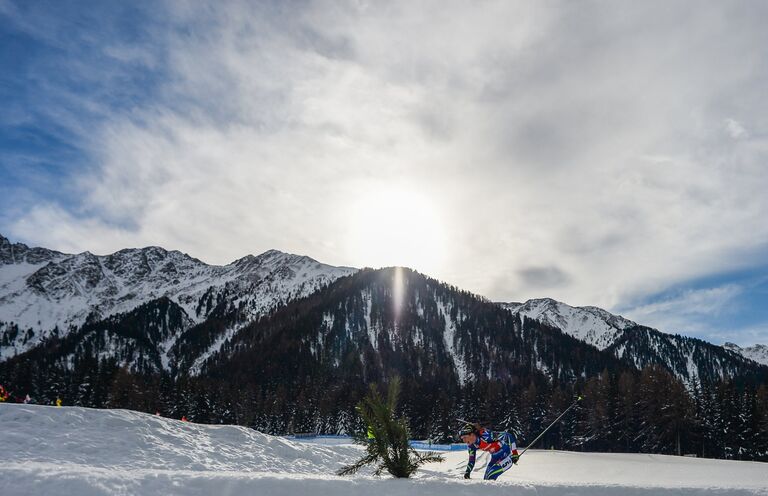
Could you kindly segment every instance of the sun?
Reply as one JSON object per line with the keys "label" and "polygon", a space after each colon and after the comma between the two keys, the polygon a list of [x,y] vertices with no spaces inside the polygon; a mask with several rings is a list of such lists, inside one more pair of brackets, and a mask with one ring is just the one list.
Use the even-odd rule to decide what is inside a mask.
{"label": "sun", "polygon": [[350,222],[347,239],[350,255],[361,265],[373,267],[396,266],[406,266],[427,274],[434,274],[440,270],[443,261],[446,245],[444,222],[436,204],[426,195],[412,190],[401,188],[382,189],[378,188],[368,194],[362,195],[350,205]]}

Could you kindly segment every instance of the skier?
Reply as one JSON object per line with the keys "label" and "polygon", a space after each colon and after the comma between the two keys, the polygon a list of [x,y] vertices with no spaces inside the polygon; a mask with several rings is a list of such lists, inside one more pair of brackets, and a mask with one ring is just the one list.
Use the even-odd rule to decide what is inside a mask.
{"label": "skier", "polygon": [[484,475],[484,480],[494,480],[516,463],[519,457],[514,437],[508,433],[504,433],[499,439],[495,438],[492,432],[477,425],[466,424],[459,433],[460,439],[468,445],[469,459],[465,473],[464,478],[469,479],[475,464],[477,448],[489,452],[491,456]]}
{"label": "skier", "polygon": [[10,394],[6,391],[2,385],[0,385],[0,402],[3,402],[7,401],[10,396]]}

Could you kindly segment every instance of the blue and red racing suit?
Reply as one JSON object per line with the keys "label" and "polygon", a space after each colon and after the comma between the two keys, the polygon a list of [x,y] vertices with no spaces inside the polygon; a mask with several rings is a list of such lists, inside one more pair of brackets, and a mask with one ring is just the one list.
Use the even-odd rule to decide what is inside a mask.
{"label": "blue and red racing suit", "polygon": [[503,433],[500,439],[496,439],[491,431],[482,428],[476,435],[475,443],[468,444],[469,459],[466,470],[465,476],[469,475],[473,469],[476,461],[476,455],[477,449],[489,452],[491,456],[484,475],[484,480],[494,480],[511,467],[515,462],[518,455],[515,438],[510,433]]}

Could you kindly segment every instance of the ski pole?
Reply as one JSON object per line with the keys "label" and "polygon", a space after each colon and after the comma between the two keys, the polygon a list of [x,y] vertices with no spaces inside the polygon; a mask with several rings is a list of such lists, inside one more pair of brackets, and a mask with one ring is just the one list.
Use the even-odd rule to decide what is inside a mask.
{"label": "ski pole", "polygon": [[576,400],[564,411],[546,428],[519,454],[518,458],[520,457],[532,446],[553,426],[571,409],[580,401],[584,398],[582,396],[578,396]]}

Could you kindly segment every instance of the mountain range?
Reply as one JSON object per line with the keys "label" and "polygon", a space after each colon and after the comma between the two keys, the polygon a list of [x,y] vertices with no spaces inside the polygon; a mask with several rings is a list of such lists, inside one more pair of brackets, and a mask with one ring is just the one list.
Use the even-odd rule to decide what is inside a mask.
{"label": "mountain range", "polygon": [[[30,248],[20,243],[12,243],[0,235],[0,360],[30,350],[52,336],[64,337],[90,323],[127,313],[164,298],[178,313],[180,332],[209,319],[214,314],[237,314],[240,321],[252,321],[280,304],[308,295],[341,276],[354,273],[355,269],[324,265],[310,258],[271,250],[257,256],[249,255],[223,266],[210,265],[179,251],[170,251],[157,247],[125,249],[103,257],[89,253],[67,254],[41,248]],[[171,348],[182,334],[178,332],[166,336],[164,341],[156,344],[166,350]]]}
{"label": "mountain range", "polygon": [[[375,375],[407,365],[420,370],[430,363],[461,384],[482,377],[510,374],[513,368],[529,367],[549,375],[577,377],[598,366],[620,363],[639,369],[652,364],[661,365],[686,383],[766,373],[768,361],[766,347],[717,346],[698,339],[660,332],[596,307],[574,307],[549,299],[535,299],[522,303],[494,303],[407,269],[360,270],[323,264],[308,257],[271,250],[257,256],[249,255],[224,266],[210,265],[181,252],[155,247],[121,250],[110,255],[70,254],[13,243],[0,235],[0,361],[17,356],[53,356],[62,363],[71,364],[84,353],[113,358],[133,370],[183,374],[220,373],[231,360],[242,360],[244,370],[258,365],[251,350],[303,332],[299,353],[321,363],[342,363],[350,354],[361,357],[362,373]],[[573,357],[593,354],[592,363],[578,363]],[[259,373],[272,374],[266,365]]]}
{"label": "mountain range", "polygon": [[502,303],[501,305],[516,314],[553,326],[574,337],[633,364],[640,369],[651,364],[661,364],[685,382],[700,380],[715,380],[738,375],[736,369],[744,358],[768,366],[768,350],[765,346],[757,345],[747,348],[740,348],[730,342],[721,347],[696,338],[663,332],[637,323],[594,306],[575,307],[547,298],[530,300],[524,303]]}

